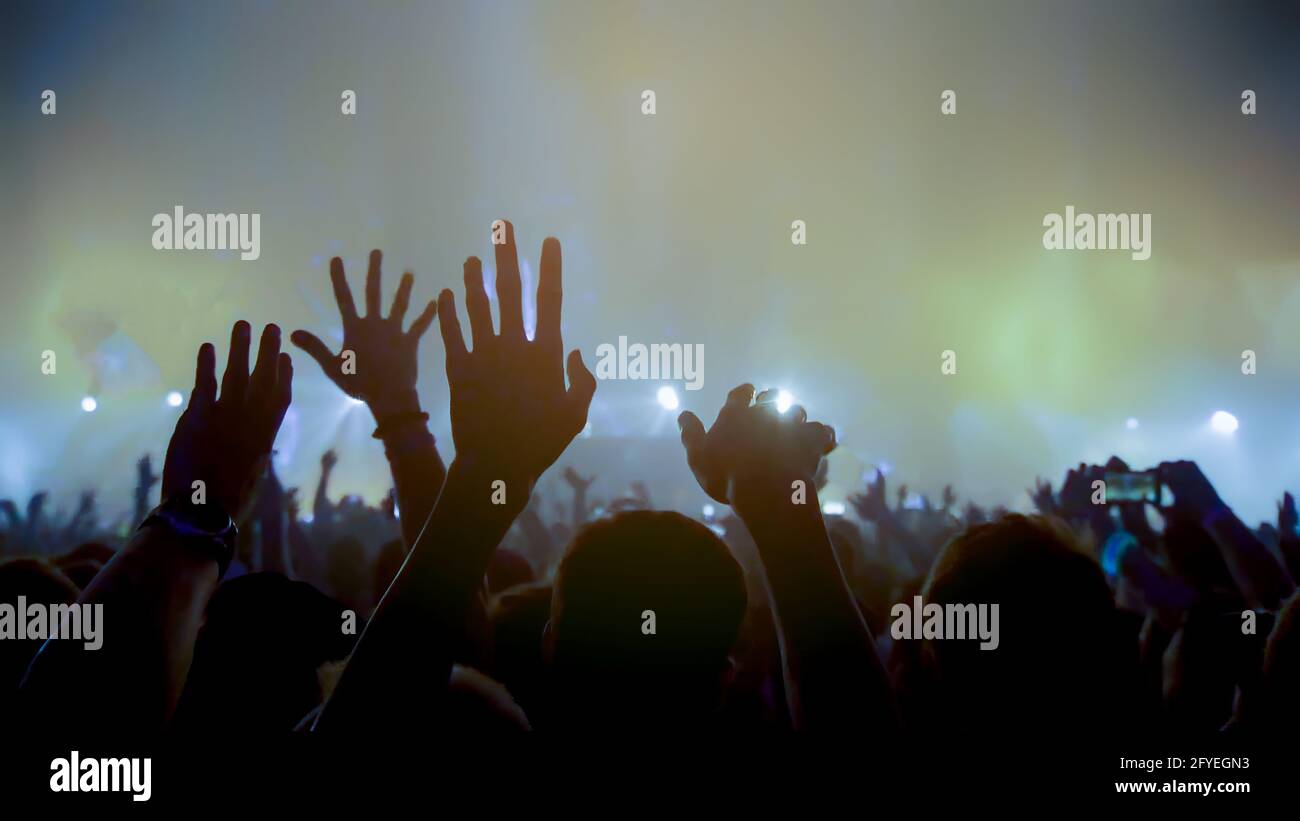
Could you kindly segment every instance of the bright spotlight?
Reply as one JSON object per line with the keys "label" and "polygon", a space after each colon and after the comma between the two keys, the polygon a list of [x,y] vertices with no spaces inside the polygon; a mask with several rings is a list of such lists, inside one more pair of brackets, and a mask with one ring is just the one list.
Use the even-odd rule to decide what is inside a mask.
{"label": "bright spotlight", "polygon": [[716,511],[714,505],[710,503],[705,503],[702,508],[702,514],[706,519],[710,519],[714,517]]}
{"label": "bright spotlight", "polygon": [[1126,420],[1126,428],[1129,430],[1136,430],[1139,426],[1139,421],[1136,417],[1131,417]]}
{"label": "bright spotlight", "polygon": [[1220,410],[1215,412],[1212,416],[1210,422],[1211,428],[1217,433],[1224,435],[1232,435],[1239,428],[1239,423],[1236,417],[1232,414],[1228,412]]}
{"label": "bright spotlight", "polygon": [[179,407],[183,401],[183,397],[181,393],[177,391],[172,391],[167,394],[166,401],[169,406],[174,407]]}
{"label": "bright spotlight", "polygon": [[678,408],[680,403],[676,392],[671,386],[663,386],[658,391],[657,397],[660,405],[667,410],[674,410]]}
{"label": "bright spotlight", "polygon": [[93,412],[97,409],[98,405],[97,401],[94,397],[86,396],[81,401],[80,406],[83,411],[89,413]]}
{"label": "bright spotlight", "polygon": [[846,507],[843,502],[835,501],[828,501],[823,504],[822,509],[823,513],[827,515],[840,516],[845,515]]}
{"label": "bright spotlight", "polygon": [[795,402],[793,395],[783,389],[778,392],[775,405],[778,412],[783,414],[789,410]]}
{"label": "bright spotlight", "polygon": [[350,396],[349,396],[347,398],[350,404],[355,405],[361,405],[365,404],[365,400]]}

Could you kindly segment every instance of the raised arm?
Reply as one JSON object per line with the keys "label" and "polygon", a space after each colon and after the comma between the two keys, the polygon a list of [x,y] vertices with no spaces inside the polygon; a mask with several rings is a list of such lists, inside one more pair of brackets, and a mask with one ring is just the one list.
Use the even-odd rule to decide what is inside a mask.
{"label": "raised arm", "polygon": [[814,479],[820,459],[835,447],[835,433],[825,425],[807,421],[804,410],[796,406],[781,415],[766,393],[753,405],[754,388],[746,383],[731,391],[713,426],[708,431],[694,414],[685,411],[679,419],[688,462],[702,488],[715,500],[732,506],[752,535],[763,564],[775,614],[791,719],[796,728],[864,730],[891,736],[898,732],[898,719],[888,678],[875,652],[873,638],[850,593],[823,522]]}
{"label": "raised arm", "polygon": [[365,287],[365,316],[358,315],[340,258],[331,260],[330,275],[343,326],[343,344],[336,355],[316,336],[300,329],[291,335],[292,342],[313,357],[331,380],[348,395],[366,402],[377,424],[375,437],[382,439],[399,501],[403,539],[409,548],[417,538],[442,488],[447,473],[427,424],[428,414],[422,411],[417,391],[419,341],[435,317],[436,303],[431,301],[406,331],[402,330],[413,286],[413,274],[403,274],[387,318],[380,313],[382,252],[374,250],[370,255]]}
{"label": "raised arm", "polygon": [[213,345],[205,343],[199,350],[194,391],[169,443],[162,480],[163,503],[142,524],[129,542],[82,593],[78,605],[91,605],[98,634],[93,650],[80,641],[48,641],[33,661],[21,686],[19,709],[22,715],[36,716],[41,728],[58,727],[88,733],[111,730],[135,734],[155,731],[171,716],[184,685],[203,613],[234,548],[231,515],[243,505],[261,460],[268,454],[290,400],[292,366],[287,354],[280,353],[280,331],[272,324],[264,330],[254,372],[249,376],[250,326],[241,320],[234,326],[228,363],[218,399]]}
{"label": "raised arm", "polygon": [[1213,538],[1238,588],[1252,606],[1276,610],[1294,590],[1294,584],[1286,570],[1223,501],[1196,464],[1190,461],[1162,462],[1159,468],[1161,479],[1173,493],[1175,506],[1195,515],[1205,529]]}
{"label": "raised arm", "polygon": [[525,337],[522,315],[522,290],[512,225],[506,224],[506,243],[496,246],[497,286],[501,315],[500,332],[495,334],[478,258],[465,260],[464,277],[473,348],[467,349],[450,290],[440,293],[438,312],[445,350],[455,457],[430,522],[377,609],[315,726],[319,730],[350,732],[407,727],[416,732],[420,722],[436,718],[455,654],[465,638],[468,612],[482,585],[489,558],[529,498],[534,483],[584,427],[596,383],[576,350],[568,356],[569,388],[565,387],[563,344],[560,333],[561,255],[559,240],[548,238],[543,245],[537,299],[537,333],[532,342]]}

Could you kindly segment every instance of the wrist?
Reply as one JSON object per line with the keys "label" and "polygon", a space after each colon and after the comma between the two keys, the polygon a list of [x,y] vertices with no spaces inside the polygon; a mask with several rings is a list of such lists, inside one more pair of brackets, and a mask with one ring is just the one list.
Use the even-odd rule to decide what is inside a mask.
{"label": "wrist", "polygon": [[[816,484],[812,477],[792,477],[787,480],[761,476],[733,478],[728,489],[732,508],[743,518],[781,516],[788,506],[796,511],[810,507],[819,513]],[[802,482],[802,490],[796,483]]]}
{"label": "wrist", "polygon": [[384,393],[366,399],[367,403],[378,425],[383,425],[385,419],[395,416],[420,413],[421,409],[418,394],[414,388],[410,388],[397,391]]}

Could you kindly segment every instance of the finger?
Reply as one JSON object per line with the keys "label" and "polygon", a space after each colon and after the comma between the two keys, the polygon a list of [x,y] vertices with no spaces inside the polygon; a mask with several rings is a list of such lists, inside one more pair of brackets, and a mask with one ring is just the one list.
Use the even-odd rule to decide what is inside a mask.
{"label": "finger", "polygon": [[454,304],[454,296],[449,289],[445,289],[439,294],[436,309],[445,350],[448,375],[452,373],[453,365],[459,365],[466,355],[466,350],[461,328]]}
{"label": "finger", "polygon": [[365,308],[367,317],[380,317],[381,270],[382,252],[378,249],[373,249],[369,256],[369,261],[365,284]]}
{"label": "finger", "polygon": [[400,329],[409,305],[410,296],[413,285],[413,276],[412,272],[406,272],[401,277],[397,291],[393,301],[388,320],[393,323]]}
{"label": "finger", "polygon": [[689,411],[683,411],[677,419],[681,433],[681,441],[687,452],[688,456],[704,445],[707,433],[701,420],[693,413]]}
{"label": "finger", "polygon": [[336,257],[331,260],[330,267],[330,275],[336,301],[339,308],[341,317],[346,324],[357,318],[357,315],[352,295],[346,279],[343,263],[340,257]]}
{"label": "finger", "polygon": [[579,432],[586,423],[588,410],[596,389],[596,380],[593,374],[586,367],[579,350],[575,349],[569,355],[567,361],[567,371],[570,384],[568,394],[569,400],[579,421],[576,432]]}
{"label": "finger", "polygon": [[248,383],[248,370],[251,329],[249,323],[240,319],[233,325],[226,370],[222,380],[220,400],[224,402],[231,402],[236,406],[242,404]]}
{"label": "finger", "polygon": [[815,448],[821,456],[825,456],[832,452],[836,446],[836,435],[834,429],[827,425],[817,422],[803,424],[801,431],[801,435],[811,448]]}
{"label": "finger", "polygon": [[799,405],[793,405],[785,415],[787,419],[796,424],[804,424],[807,420],[807,414],[805,409]]}
{"label": "finger", "polygon": [[755,404],[763,404],[774,403],[777,398],[777,391],[770,389],[765,389],[755,397]]}
{"label": "finger", "polygon": [[273,423],[269,446],[274,440],[292,399],[292,385],[293,367],[291,357],[286,353],[281,352],[278,357],[276,372],[276,382],[274,390],[273,411]]}
{"label": "finger", "polygon": [[505,243],[494,246],[496,266],[496,287],[500,314],[501,336],[504,341],[511,343],[518,343],[524,340],[524,334],[522,314],[522,289],[513,226],[509,221],[505,221]]}
{"label": "finger", "polygon": [[552,236],[543,240],[537,296],[537,320],[535,340],[549,348],[562,349],[561,328],[562,280],[562,256],[560,241]]}
{"label": "finger", "polygon": [[494,337],[490,303],[484,287],[481,260],[472,256],[466,259],[463,267],[466,307],[471,327],[473,349],[476,353],[487,349]]}
{"label": "finger", "polygon": [[292,343],[316,360],[324,372],[333,379],[338,373],[336,358],[322,341],[313,334],[302,330],[297,330],[290,335]]}
{"label": "finger", "polygon": [[418,340],[428,329],[432,323],[438,311],[438,302],[431,300],[423,311],[412,324],[407,334]]}
{"label": "finger", "polygon": [[200,347],[197,357],[194,388],[190,399],[189,408],[198,409],[205,409],[215,401],[217,390],[215,374],[215,349],[213,345],[205,342]]}
{"label": "finger", "polygon": [[687,465],[703,484],[704,477],[712,473],[706,451],[707,433],[701,420],[693,413],[685,410],[678,418],[678,422],[681,433],[681,439],[686,455]]}
{"label": "finger", "polygon": [[281,332],[276,324],[268,324],[262,333],[255,365],[249,384],[249,402],[264,405],[272,401],[275,393],[277,374],[277,364],[280,353],[281,341]]}
{"label": "finger", "polygon": [[750,402],[754,395],[754,388],[752,384],[745,383],[729,391],[723,406],[720,410],[715,424],[740,412],[749,407]]}

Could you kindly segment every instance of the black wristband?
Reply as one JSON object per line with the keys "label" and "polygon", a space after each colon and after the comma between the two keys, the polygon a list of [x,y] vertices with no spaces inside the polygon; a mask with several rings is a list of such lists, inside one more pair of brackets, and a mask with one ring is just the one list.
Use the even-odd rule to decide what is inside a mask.
{"label": "black wristband", "polygon": [[149,526],[162,525],[189,545],[197,547],[218,563],[218,580],[224,576],[234,556],[238,534],[238,530],[234,521],[227,513],[219,513],[225,519],[222,525],[214,528],[211,523],[203,523],[196,514],[195,506],[171,500],[165,500],[148,515],[138,528],[142,530]]}

